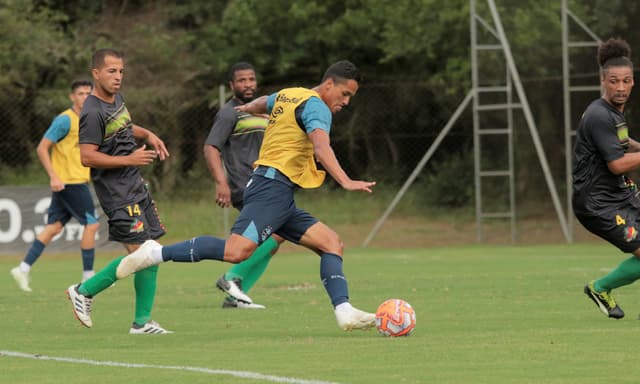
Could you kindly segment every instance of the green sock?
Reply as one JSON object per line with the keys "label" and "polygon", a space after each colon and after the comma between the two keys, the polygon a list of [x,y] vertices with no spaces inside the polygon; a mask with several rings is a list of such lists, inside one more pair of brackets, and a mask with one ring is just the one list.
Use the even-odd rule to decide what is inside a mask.
{"label": "green sock", "polygon": [[595,281],[594,286],[595,290],[599,292],[609,291],[632,283],[640,278],[640,259],[634,256],[632,256],[621,263],[612,271],[605,276]]}
{"label": "green sock", "polygon": [[239,278],[242,282],[242,290],[247,293],[252,288],[262,275],[266,269],[271,259],[273,251],[278,248],[278,242],[270,236],[266,241],[261,244],[248,259],[238,264],[236,264],[226,273],[225,278],[228,280]]}
{"label": "green sock", "polygon": [[139,325],[143,325],[151,319],[151,313],[153,306],[155,297],[157,282],[158,265],[155,265],[139,271],[135,273],[134,284],[136,296],[135,311],[135,318],[134,322]]}
{"label": "green sock", "polygon": [[120,256],[111,262],[105,267],[94,275],[94,276],[82,283],[78,289],[79,293],[85,296],[92,296],[96,295],[113,284],[117,280],[116,275],[116,270],[121,260],[126,256]]}

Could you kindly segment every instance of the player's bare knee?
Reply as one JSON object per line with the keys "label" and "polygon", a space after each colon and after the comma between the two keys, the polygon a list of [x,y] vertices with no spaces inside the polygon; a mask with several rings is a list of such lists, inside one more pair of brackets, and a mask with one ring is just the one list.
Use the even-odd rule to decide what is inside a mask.
{"label": "player's bare knee", "polygon": [[320,250],[323,252],[330,253],[338,255],[342,257],[344,248],[344,245],[340,237],[336,233],[336,235],[329,237],[328,241],[321,246]]}
{"label": "player's bare knee", "polygon": [[237,264],[247,259],[251,255],[252,251],[247,249],[236,250],[234,249],[225,249],[224,257],[224,261],[232,263]]}

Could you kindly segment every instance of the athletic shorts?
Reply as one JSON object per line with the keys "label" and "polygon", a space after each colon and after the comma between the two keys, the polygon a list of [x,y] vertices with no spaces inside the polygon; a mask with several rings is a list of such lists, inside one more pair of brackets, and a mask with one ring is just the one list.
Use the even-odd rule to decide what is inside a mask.
{"label": "athletic shorts", "polygon": [[127,244],[140,244],[149,239],[157,239],[165,234],[165,228],[160,219],[154,202],[148,194],[146,198],[137,203],[126,206],[107,213],[109,229],[109,240]]}
{"label": "athletic shorts", "polygon": [[48,215],[47,224],[52,224],[56,222],[61,222],[63,226],[73,217],[82,225],[93,224],[98,222],[92,197],[87,183],[83,184],[66,184],[64,189],[58,192],[52,192],[51,201],[48,211]]}
{"label": "athletic shorts", "polygon": [[615,210],[613,210],[604,213],[592,214],[576,213],[576,217],[587,230],[607,241],[626,253],[631,253],[640,248],[640,238],[639,234],[640,224],[638,220],[639,211],[637,207],[630,206]]}
{"label": "athletic shorts", "polygon": [[274,232],[288,241],[298,244],[302,236],[314,224],[318,222],[316,218],[305,211],[296,207],[294,200],[294,191],[296,187],[284,175],[272,168],[267,168],[275,172],[270,172],[266,175],[253,174],[244,192],[242,209],[232,228],[231,232],[242,236],[251,240],[257,244],[264,242]]}

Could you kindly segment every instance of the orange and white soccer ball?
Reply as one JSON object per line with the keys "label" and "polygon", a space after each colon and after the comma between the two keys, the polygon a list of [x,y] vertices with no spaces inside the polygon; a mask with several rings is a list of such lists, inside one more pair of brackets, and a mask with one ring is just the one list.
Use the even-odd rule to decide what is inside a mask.
{"label": "orange and white soccer ball", "polygon": [[405,301],[400,299],[389,299],[382,303],[378,308],[376,312],[376,327],[380,334],[391,337],[404,336],[410,335],[414,330],[416,323],[416,317],[415,312],[411,305]]}

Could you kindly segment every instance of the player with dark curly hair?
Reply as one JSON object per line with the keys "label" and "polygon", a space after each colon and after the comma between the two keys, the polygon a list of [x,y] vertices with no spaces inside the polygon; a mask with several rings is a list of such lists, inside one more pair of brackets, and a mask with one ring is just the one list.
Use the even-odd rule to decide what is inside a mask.
{"label": "player with dark curly hair", "polygon": [[625,39],[613,38],[601,44],[598,50],[602,96],[587,107],[578,126],[574,154],[573,183],[573,207],[576,216],[586,229],[606,240],[623,252],[633,254],[608,274],[587,284],[584,289],[585,293],[606,316],[617,319],[624,317],[624,313],[611,294],[612,290],[632,283],[640,278],[640,240],[638,236],[640,225],[640,202],[637,185],[625,174],[640,167],[640,143],[630,138],[624,110],[634,84],[633,65],[630,59],[631,49]]}

